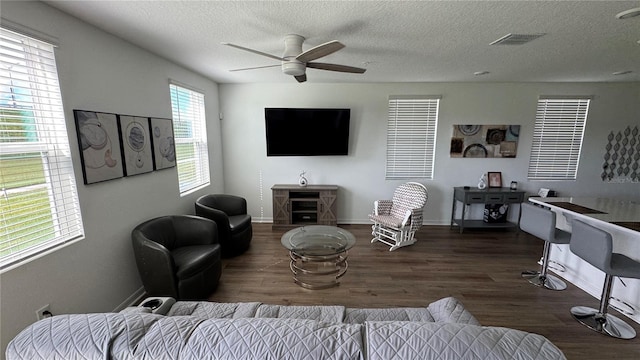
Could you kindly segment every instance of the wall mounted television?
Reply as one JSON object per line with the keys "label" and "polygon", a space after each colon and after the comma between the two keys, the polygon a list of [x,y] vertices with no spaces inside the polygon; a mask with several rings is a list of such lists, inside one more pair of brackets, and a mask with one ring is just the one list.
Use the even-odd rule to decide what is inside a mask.
{"label": "wall mounted television", "polygon": [[265,121],[267,156],[312,156],[335,155],[348,155],[350,115],[350,109],[313,108],[265,108]]}

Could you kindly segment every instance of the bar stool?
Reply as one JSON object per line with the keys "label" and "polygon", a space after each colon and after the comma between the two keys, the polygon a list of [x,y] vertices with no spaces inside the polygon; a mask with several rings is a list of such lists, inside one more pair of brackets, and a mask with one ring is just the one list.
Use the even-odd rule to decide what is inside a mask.
{"label": "bar stool", "polygon": [[571,313],[576,320],[594,331],[613,337],[623,339],[633,339],[636,335],[635,330],[621,319],[607,313],[612,286],[614,276],[633,278],[640,278],[640,263],[622,254],[613,253],[612,240],[611,234],[579,220],[574,220],[572,226],[572,236],[570,246],[572,252],[590,264],[606,273],[599,309],[581,306],[571,307]]}
{"label": "bar stool", "polygon": [[541,266],[540,271],[526,271],[522,272],[522,277],[528,280],[531,284],[551,290],[563,290],[567,287],[565,283],[557,277],[548,274],[549,258],[551,248],[551,244],[570,244],[571,234],[565,231],[556,228],[556,216],[553,211],[528,203],[521,203],[521,210],[520,229],[545,241]]}

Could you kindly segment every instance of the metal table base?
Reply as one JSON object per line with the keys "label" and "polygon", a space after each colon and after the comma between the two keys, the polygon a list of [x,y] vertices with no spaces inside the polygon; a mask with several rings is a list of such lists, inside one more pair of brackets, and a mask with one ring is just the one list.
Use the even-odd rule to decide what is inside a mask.
{"label": "metal table base", "polygon": [[339,280],[346,272],[348,268],[347,258],[348,256],[347,251],[329,255],[303,255],[299,254],[294,251],[290,251],[290,268],[293,274],[294,282],[299,285],[305,288],[314,290],[334,287],[339,285]]}

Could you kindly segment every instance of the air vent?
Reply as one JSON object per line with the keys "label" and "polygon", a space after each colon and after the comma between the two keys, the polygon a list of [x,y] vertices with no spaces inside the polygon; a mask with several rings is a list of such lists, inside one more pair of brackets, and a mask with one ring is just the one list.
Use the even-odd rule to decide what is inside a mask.
{"label": "air vent", "polygon": [[489,45],[521,45],[529,42],[544,35],[544,33],[540,33],[536,34],[508,34],[493,42]]}

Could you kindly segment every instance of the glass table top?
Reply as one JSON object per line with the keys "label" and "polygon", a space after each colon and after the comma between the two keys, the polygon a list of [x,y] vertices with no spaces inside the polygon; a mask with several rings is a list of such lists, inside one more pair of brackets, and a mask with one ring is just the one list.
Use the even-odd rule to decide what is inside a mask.
{"label": "glass table top", "polygon": [[333,255],[351,249],[355,244],[355,236],[349,232],[338,227],[322,225],[310,225],[293,229],[287,232],[282,236],[281,241],[282,245],[289,250],[302,255],[311,255],[316,256]]}

